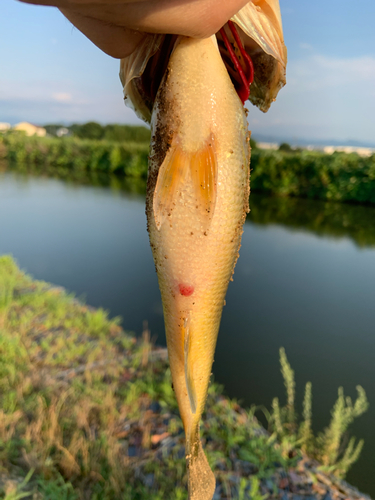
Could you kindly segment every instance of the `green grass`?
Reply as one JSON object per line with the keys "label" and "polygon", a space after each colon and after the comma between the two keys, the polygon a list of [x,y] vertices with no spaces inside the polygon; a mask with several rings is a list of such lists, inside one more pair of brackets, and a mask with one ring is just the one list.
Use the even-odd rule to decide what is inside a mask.
{"label": "green grass", "polygon": [[[79,302],[63,290],[32,279],[21,271],[9,256],[0,257],[0,497],[9,500],[28,498],[59,500],[129,498],[133,500],[174,498],[187,499],[184,435],[172,386],[170,372],[165,356],[151,345],[147,329],[141,339],[136,339],[121,328],[118,319],[112,320],[102,309],[94,310]],[[358,455],[358,448],[351,441],[346,452],[341,449],[342,436],[353,419],[366,409],[364,392],[354,406],[340,394],[333,413],[333,425],[317,440],[307,431],[312,405],[306,402],[299,434],[294,406],[294,392],[293,373],[284,356],[282,365],[288,393],[287,406],[268,413],[270,430],[268,435],[254,417],[256,409],[244,410],[238,403],[223,396],[220,386],[211,383],[201,429],[202,439],[209,462],[228,497],[234,498],[263,500],[260,483],[271,476],[277,467],[287,470],[295,466],[307,448],[314,454],[316,449],[326,450],[327,458],[321,457],[325,467],[341,476]],[[229,485],[239,459],[252,466],[252,474],[241,477],[235,497]],[[165,445],[154,444],[161,428],[168,438]],[[158,410],[151,410],[156,402],[160,405]],[[136,448],[139,454],[131,453]]]}

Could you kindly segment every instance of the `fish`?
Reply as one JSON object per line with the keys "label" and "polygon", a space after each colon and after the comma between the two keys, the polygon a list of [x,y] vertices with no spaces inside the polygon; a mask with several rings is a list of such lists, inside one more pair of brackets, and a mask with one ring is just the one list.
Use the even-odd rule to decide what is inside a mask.
{"label": "fish", "polygon": [[[168,35],[149,35],[136,53],[121,61],[120,73],[126,101],[132,106],[140,117],[152,125],[146,200],[147,226],[162,299],[169,360],[174,389],[185,432],[189,500],[211,500],[215,491],[215,478],[203,450],[200,438],[200,421],[205,405],[225,296],[238,258],[244,221],[249,210],[250,180],[250,138],[244,101],[248,98],[263,111],[267,111],[285,81],[286,51],[282,36],[280,9],[277,0],[252,0],[217,34],[205,39]],[[253,90],[249,97],[249,81]]]}

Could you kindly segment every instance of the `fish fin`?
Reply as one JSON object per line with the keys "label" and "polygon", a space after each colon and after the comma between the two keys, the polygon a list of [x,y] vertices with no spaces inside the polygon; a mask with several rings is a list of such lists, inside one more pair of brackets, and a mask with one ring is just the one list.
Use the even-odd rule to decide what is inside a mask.
{"label": "fish fin", "polygon": [[153,208],[155,221],[158,231],[167,217],[171,215],[174,207],[177,194],[183,184],[187,174],[188,160],[187,154],[183,151],[177,140],[175,140],[167,153],[158,173],[158,176],[153,198]]}
{"label": "fish fin", "polygon": [[154,216],[156,225],[159,230],[166,218],[171,215],[175,204],[178,193],[184,185],[189,170],[197,205],[204,230],[208,229],[214,212],[216,202],[217,166],[214,137],[212,133],[206,141],[203,146],[194,152],[187,152],[182,149],[178,139],[174,139],[172,145],[168,151],[159,171],[153,199],[153,204]]}
{"label": "fish fin", "polygon": [[285,68],[286,62],[286,49],[284,43],[282,25],[279,2],[274,0],[263,0],[256,4],[252,2],[248,2],[232,19],[244,32],[247,35],[255,41],[265,52],[273,57]]}
{"label": "fish fin", "polygon": [[185,381],[189,399],[191,411],[194,414],[196,414],[197,406],[197,399],[195,385],[193,376],[192,361],[190,356],[189,356],[191,345],[190,323],[189,318],[184,318],[184,361]]}
{"label": "fish fin", "polygon": [[204,229],[208,228],[215,210],[217,187],[217,175],[218,169],[216,155],[215,140],[212,133],[203,146],[190,157],[190,170],[193,187],[196,196],[198,209],[200,210],[200,214]]}
{"label": "fish fin", "polygon": [[[258,0],[255,2],[248,2],[231,20],[240,27],[245,37],[244,43],[245,49],[250,51],[254,68],[254,80],[251,86],[250,101],[262,111],[267,112],[273,102],[275,101],[279,91],[286,83],[287,50],[284,43],[280,11],[278,0]],[[262,50],[254,50],[253,41],[255,41],[257,45]]]}
{"label": "fish fin", "polygon": [[189,500],[211,500],[214,494],[216,484],[215,477],[209,465],[201,444],[199,432],[199,422],[193,433],[188,438],[186,443],[187,455],[188,480]]}

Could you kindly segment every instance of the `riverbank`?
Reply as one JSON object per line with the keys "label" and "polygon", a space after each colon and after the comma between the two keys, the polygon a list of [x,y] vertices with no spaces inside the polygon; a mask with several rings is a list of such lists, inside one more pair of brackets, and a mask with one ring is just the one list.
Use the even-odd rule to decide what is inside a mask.
{"label": "riverbank", "polygon": [[[138,340],[121,329],[118,320],[109,320],[105,312],[82,304],[62,289],[32,279],[20,271],[10,257],[0,257],[0,490],[5,499],[18,498],[15,493],[30,492],[30,498],[77,499],[114,499],[120,497],[136,499],[186,498],[186,475],[183,431],[172,387],[165,349],[153,347],[146,326],[142,339]],[[224,397],[219,386],[212,383],[202,426],[202,439],[211,465],[215,471],[218,485],[215,499],[277,498],[298,500],[303,496],[311,498],[367,498],[353,488],[319,470],[318,463],[306,458],[300,449],[292,447],[290,438],[278,442],[274,435],[270,437],[254,418],[253,411],[246,411],[234,401]]]}
{"label": "riverbank", "polygon": [[[263,150],[255,148],[252,152],[251,165],[251,191],[274,195],[366,204],[375,204],[375,155],[363,158],[355,153],[335,153],[331,155],[307,150],[290,152]],[[0,134],[0,158],[6,159],[10,165],[17,165],[17,169],[23,168],[34,171],[54,171],[65,177],[71,176],[76,178],[88,173],[112,173],[129,178],[146,180],[149,143],[124,143],[102,140],[98,141],[73,138],[50,138],[28,137],[18,133]]]}

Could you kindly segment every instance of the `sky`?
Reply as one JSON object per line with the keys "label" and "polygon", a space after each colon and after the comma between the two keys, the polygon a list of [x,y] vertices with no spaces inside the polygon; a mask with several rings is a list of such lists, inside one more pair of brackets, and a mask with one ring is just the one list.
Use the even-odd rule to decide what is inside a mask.
{"label": "sky", "polygon": [[[260,136],[289,138],[291,142],[301,139],[310,140],[360,141],[375,146],[375,0],[280,0],[285,42],[288,49],[287,84],[280,92],[268,113],[264,114],[250,104],[249,124],[255,138]],[[23,4],[15,0],[0,0],[0,122],[29,121],[36,124],[59,123],[80,123],[92,120],[102,123],[119,123],[142,124],[133,111],[124,106],[121,86],[118,75],[120,62],[104,54],[67,21],[56,8]]]}

